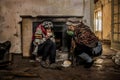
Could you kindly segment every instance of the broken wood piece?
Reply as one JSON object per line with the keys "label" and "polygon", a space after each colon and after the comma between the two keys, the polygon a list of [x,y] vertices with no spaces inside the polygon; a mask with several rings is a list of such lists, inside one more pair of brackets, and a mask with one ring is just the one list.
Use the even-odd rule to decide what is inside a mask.
{"label": "broken wood piece", "polygon": [[34,73],[22,72],[10,71],[4,70],[0,70],[0,76],[6,76],[10,75],[8,76],[21,77],[40,77],[39,74]]}
{"label": "broken wood piece", "polygon": [[17,71],[22,72],[26,72],[32,69],[30,68],[26,67],[28,68],[22,68],[17,70]]}
{"label": "broken wood piece", "polygon": [[25,72],[12,72],[13,75],[17,77],[40,77],[38,74]]}
{"label": "broken wood piece", "polygon": [[14,76],[0,76],[0,80],[13,80]]}

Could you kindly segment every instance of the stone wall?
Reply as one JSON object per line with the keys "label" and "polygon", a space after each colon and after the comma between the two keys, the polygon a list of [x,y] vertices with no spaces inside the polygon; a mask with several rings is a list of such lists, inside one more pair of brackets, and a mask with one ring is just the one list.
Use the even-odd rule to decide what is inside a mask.
{"label": "stone wall", "polygon": [[92,0],[85,0],[85,4],[83,7],[83,0],[0,0],[0,42],[5,42],[3,41],[10,40],[12,42],[12,46],[10,52],[15,53],[22,53],[21,46],[21,25],[18,23],[23,20],[19,17],[22,15],[30,15],[34,17],[40,15],[54,15],[59,16],[66,15],[83,16],[84,16],[84,20],[86,21],[86,24],[91,25],[90,21],[91,17],[90,4]]}

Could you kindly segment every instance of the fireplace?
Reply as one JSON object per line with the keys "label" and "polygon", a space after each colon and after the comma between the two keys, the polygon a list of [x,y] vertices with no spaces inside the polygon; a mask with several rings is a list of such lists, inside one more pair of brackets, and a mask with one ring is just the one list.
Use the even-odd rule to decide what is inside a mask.
{"label": "fireplace", "polygon": [[21,31],[22,35],[22,41],[21,39],[22,43],[22,46],[23,56],[29,56],[30,54],[29,55],[30,51],[30,45],[32,38],[33,33],[34,33],[36,28],[43,20],[47,20],[53,22],[54,28],[53,26],[54,31],[56,44],[57,50],[63,51],[67,51],[65,40],[65,36],[66,24],[65,24],[67,19],[71,17],[83,18],[81,17],[83,16],[39,16],[35,17],[27,16],[21,16],[22,18],[22,27],[21,29],[22,33]]}

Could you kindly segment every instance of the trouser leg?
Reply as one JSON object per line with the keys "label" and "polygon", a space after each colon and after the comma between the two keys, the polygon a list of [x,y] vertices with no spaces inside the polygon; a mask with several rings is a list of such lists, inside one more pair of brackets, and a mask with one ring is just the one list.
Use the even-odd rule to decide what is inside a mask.
{"label": "trouser leg", "polygon": [[42,56],[42,60],[45,61],[47,60],[47,58],[50,54],[50,48],[52,45],[50,40],[47,40],[45,43],[45,44]]}
{"label": "trouser leg", "polygon": [[32,54],[37,56],[38,46],[37,44],[34,49]]}
{"label": "trouser leg", "polygon": [[85,67],[88,66],[86,67],[91,67],[93,63],[92,55],[90,54],[92,54],[91,50],[92,49],[88,47],[83,45],[80,45],[76,47],[75,50],[76,58],[78,56],[80,58],[85,61]]}
{"label": "trouser leg", "polygon": [[71,59],[71,38],[69,37],[68,39],[70,40],[67,40],[67,44],[68,54],[68,59],[72,60]]}
{"label": "trouser leg", "polygon": [[83,53],[78,56],[87,62],[92,62],[92,58],[86,53],[83,52]]}
{"label": "trouser leg", "polygon": [[37,56],[42,56],[44,53],[44,48],[45,50],[44,46],[45,48],[45,44],[40,44],[39,46],[38,44]]}
{"label": "trouser leg", "polygon": [[56,59],[56,44],[53,42],[51,42],[50,52],[49,61],[50,59],[50,64],[55,63]]}

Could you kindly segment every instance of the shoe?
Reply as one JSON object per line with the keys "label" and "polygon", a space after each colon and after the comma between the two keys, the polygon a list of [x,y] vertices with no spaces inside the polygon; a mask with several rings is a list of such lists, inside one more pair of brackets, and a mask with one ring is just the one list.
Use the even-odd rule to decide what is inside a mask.
{"label": "shoe", "polygon": [[30,57],[31,60],[35,60],[36,58],[36,56],[32,54]]}
{"label": "shoe", "polygon": [[32,63],[36,61],[31,59],[32,60],[28,61]]}
{"label": "shoe", "polygon": [[49,65],[44,61],[41,61],[40,64],[43,68],[48,68]]}
{"label": "shoe", "polygon": [[76,60],[76,64],[77,66],[82,65],[83,65],[87,62],[79,57],[77,57]]}
{"label": "shoe", "polygon": [[36,57],[36,61],[40,62],[41,60],[41,58],[40,57]]}
{"label": "shoe", "polygon": [[30,57],[30,61],[28,62],[35,62],[36,60],[35,61],[36,56],[32,54]]}
{"label": "shoe", "polygon": [[53,63],[49,65],[50,70],[51,69],[53,69],[57,68],[57,64],[55,63]]}
{"label": "shoe", "polygon": [[89,68],[93,65],[94,61],[90,62],[87,62],[84,66],[84,68]]}

